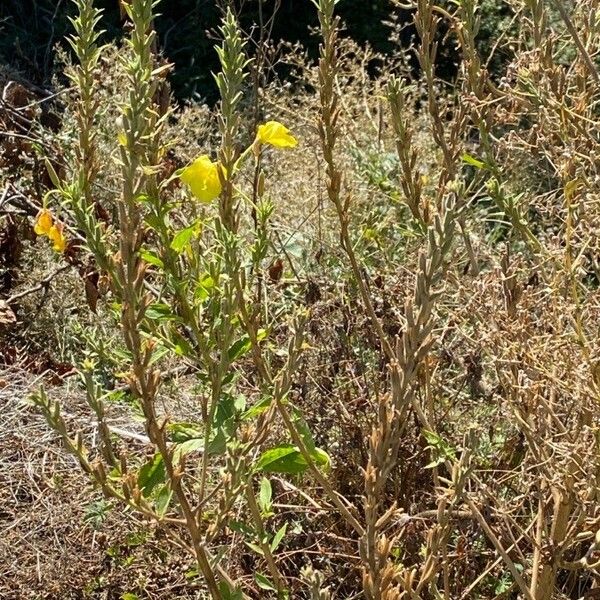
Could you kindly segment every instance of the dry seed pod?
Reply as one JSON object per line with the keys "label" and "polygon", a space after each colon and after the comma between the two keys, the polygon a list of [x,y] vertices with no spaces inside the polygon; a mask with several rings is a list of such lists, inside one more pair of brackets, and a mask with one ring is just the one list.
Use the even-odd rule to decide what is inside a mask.
{"label": "dry seed pod", "polygon": [[281,280],[283,272],[283,260],[280,258],[275,259],[268,268],[268,272],[270,280],[275,283]]}

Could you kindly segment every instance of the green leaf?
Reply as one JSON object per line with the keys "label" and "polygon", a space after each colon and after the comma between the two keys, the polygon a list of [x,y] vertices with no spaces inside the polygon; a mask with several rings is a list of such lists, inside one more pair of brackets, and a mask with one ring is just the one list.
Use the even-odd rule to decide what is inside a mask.
{"label": "green leaf", "polygon": [[287,523],[286,522],[276,533],[272,541],[270,546],[271,552],[275,552],[284,537],[287,530]]}
{"label": "green leaf", "polygon": [[441,438],[435,433],[425,429],[421,431],[423,432],[422,433],[429,445],[435,447],[435,446],[439,446],[441,442]]}
{"label": "green leaf", "polygon": [[153,304],[149,305],[145,312],[145,317],[151,320],[162,321],[181,321],[181,318],[174,314],[173,313],[171,308],[168,304],[158,303]]}
{"label": "green leaf", "polygon": [[177,460],[189,453],[199,451],[205,451],[212,455],[223,454],[235,430],[235,398],[230,395],[225,395],[218,404],[213,423],[211,436],[209,442],[205,445],[204,434],[204,429],[200,424],[190,423],[175,423],[170,426],[171,439],[177,443],[175,454]]}
{"label": "green leaf", "polygon": [[203,452],[205,447],[204,440],[201,436],[197,438],[193,438],[177,444],[175,449],[174,456],[174,460],[179,461],[181,457],[190,453],[199,451]]}
{"label": "green leaf", "polygon": [[241,394],[240,394],[234,398],[234,408],[237,414],[242,414],[246,407],[246,397]]}
{"label": "green leaf", "polygon": [[251,341],[249,336],[244,336],[238,340],[229,348],[228,353],[228,357],[231,363],[236,360],[248,352],[251,348]]}
{"label": "green leaf", "polygon": [[85,510],[84,521],[92,526],[92,529],[99,530],[106,519],[112,507],[110,503],[103,499],[102,499],[88,505]]}
{"label": "green leaf", "polygon": [[201,302],[202,302],[208,298],[215,287],[215,282],[212,276],[206,273],[202,278],[197,284],[195,294],[195,298]]}
{"label": "green leaf", "polygon": [[173,349],[175,353],[179,356],[190,356],[194,354],[194,352],[190,344],[188,339],[176,330],[172,330],[170,333],[171,340],[170,340],[173,345]]}
{"label": "green leaf", "polygon": [[168,484],[164,484],[160,489],[160,490],[156,496],[155,503],[155,508],[157,513],[161,518],[165,515],[168,510],[173,494],[173,492]]}
{"label": "green leaf", "polygon": [[225,452],[228,443],[232,438],[235,432],[238,412],[236,408],[236,398],[230,394],[224,394],[217,405],[212,429],[213,431],[211,439],[207,447],[208,454],[221,454]]}
{"label": "green leaf", "polygon": [[202,425],[200,423],[186,422],[175,422],[167,425],[167,431],[169,432],[171,441],[179,443],[195,438],[202,437],[203,433]]}
{"label": "green leaf", "polygon": [[[244,355],[251,349],[252,343],[249,336],[246,335],[239,339],[232,345],[228,351],[228,357],[231,363],[238,359]],[[257,341],[259,342],[263,340],[267,337],[267,331],[261,328],[257,333]]]}
{"label": "green leaf", "polygon": [[311,453],[313,459],[317,465],[322,467],[327,470],[331,467],[331,459],[327,452],[319,448],[315,448],[313,453]]}
{"label": "green leaf", "polygon": [[461,157],[462,161],[478,169],[483,169],[487,168],[486,163],[472,156],[465,152]]}
{"label": "green leaf", "polygon": [[164,482],[166,478],[166,471],[162,455],[158,452],[154,457],[141,468],[138,474],[138,485],[144,496],[148,497],[156,486]]}
{"label": "green leaf", "polygon": [[262,556],[264,555],[262,548],[257,544],[250,542],[245,541],[246,545],[259,555]]}
{"label": "green leaf", "polygon": [[268,578],[264,575],[259,573],[255,573],[255,580],[258,586],[262,589],[276,592],[277,590]]}
{"label": "green leaf", "polygon": [[242,600],[243,596],[242,591],[238,588],[231,588],[227,582],[221,581],[219,584],[219,591],[221,595],[222,600]]}
{"label": "green leaf", "polygon": [[171,352],[170,348],[163,346],[157,346],[154,351],[150,360],[147,366],[151,366],[166,356]]}
{"label": "green leaf", "polygon": [[331,465],[331,461],[329,455],[324,451],[316,447],[312,433],[307,423],[299,411],[295,410],[293,416],[294,422],[303,440],[306,447],[316,464],[325,468],[329,469]]}
{"label": "green leaf", "polygon": [[163,262],[158,256],[153,253],[145,250],[140,252],[141,259],[148,263],[158,267],[162,269],[164,266]]}
{"label": "green leaf", "polygon": [[302,455],[297,447],[290,444],[285,444],[265,451],[259,459],[255,467],[257,471],[287,473],[301,473],[305,471],[308,466]]}
{"label": "green leaf", "polygon": [[61,191],[62,187],[61,182],[51,162],[48,158],[45,158],[45,165],[51,181],[55,188]]}
{"label": "green leaf", "polygon": [[120,596],[120,600],[139,600],[139,596],[137,594],[131,593],[125,593]]}
{"label": "green leaf", "polygon": [[[214,455],[223,454],[227,448],[227,443],[231,438],[231,433],[224,427],[213,428],[213,433],[206,450],[210,456]],[[177,444],[175,448],[174,457],[176,461],[181,460],[181,457],[192,452],[204,452],[204,437],[196,437]]]}
{"label": "green leaf", "polygon": [[231,432],[227,428],[223,427],[219,427],[213,431],[213,436],[208,445],[206,449],[209,455],[217,455],[224,454],[227,447],[227,443],[231,437]]}
{"label": "green leaf", "polygon": [[272,501],[272,489],[271,484],[268,478],[263,477],[261,481],[259,494],[258,497],[258,503],[263,513],[268,513],[271,511]]}
{"label": "green leaf", "polygon": [[224,425],[226,422],[234,416],[236,412],[235,407],[235,398],[231,394],[227,393],[220,398],[218,402],[213,425],[217,427]]}
{"label": "green leaf", "polygon": [[228,526],[233,532],[239,533],[245,536],[251,537],[255,535],[255,532],[253,528],[244,522],[233,519],[229,521]]}
{"label": "green leaf", "polygon": [[312,453],[316,450],[314,439],[308,425],[304,419],[301,415],[299,411],[295,410],[293,414],[293,419],[297,429],[301,436],[309,452]]}
{"label": "green leaf", "polygon": [[[297,474],[302,473],[309,467],[300,451],[296,446],[289,444],[283,444],[274,448],[265,451],[258,460],[255,466],[255,471]],[[316,465],[329,469],[331,462],[329,455],[324,451],[318,448],[314,448],[310,455]]]}
{"label": "green leaf", "polygon": [[249,420],[258,416],[262,414],[268,410],[271,405],[272,399],[269,397],[265,397],[245,411],[241,416],[242,420]]}
{"label": "green leaf", "polygon": [[430,469],[443,463],[448,459],[451,460],[456,460],[456,450],[451,446],[437,434],[427,430],[423,430],[422,433],[428,444],[428,448],[432,451],[433,459],[425,468]]}
{"label": "green leaf", "polygon": [[566,200],[569,201],[572,199],[578,190],[582,183],[582,181],[578,178],[565,182],[564,189],[564,195]]}
{"label": "green leaf", "polygon": [[195,224],[178,232],[173,239],[170,246],[174,251],[180,254],[188,247],[194,235],[197,230],[196,224]]}

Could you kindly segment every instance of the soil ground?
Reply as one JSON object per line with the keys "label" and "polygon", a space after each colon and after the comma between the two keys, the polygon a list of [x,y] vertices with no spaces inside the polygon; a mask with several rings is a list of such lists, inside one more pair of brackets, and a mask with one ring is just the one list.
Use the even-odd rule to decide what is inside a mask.
{"label": "soil ground", "polygon": [[[116,514],[116,509],[110,510],[102,523],[94,523],[93,514],[98,514],[102,496],[91,489],[91,485],[72,457],[62,450],[60,444],[43,419],[27,401],[28,395],[40,385],[42,378],[18,369],[0,370],[0,600],[59,600],[97,599],[116,600],[202,598],[203,594],[186,575],[192,565],[179,548],[171,547],[158,529],[149,528],[130,514]],[[93,426],[86,415],[83,399],[65,385],[51,389],[52,395],[61,395],[70,420],[76,421],[89,439],[93,439]]]}

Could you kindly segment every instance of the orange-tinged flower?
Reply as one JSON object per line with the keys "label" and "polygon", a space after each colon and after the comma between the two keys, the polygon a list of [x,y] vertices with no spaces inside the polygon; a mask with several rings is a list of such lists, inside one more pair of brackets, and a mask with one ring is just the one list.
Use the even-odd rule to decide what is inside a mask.
{"label": "orange-tinged flower", "polygon": [[280,123],[276,121],[269,121],[258,127],[257,136],[257,141],[262,144],[268,144],[278,148],[293,148],[297,146],[298,142],[296,138],[291,134],[290,130]]}
{"label": "orange-tinged flower", "polygon": [[61,223],[57,223],[51,227],[48,233],[49,238],[53,243],[53,249],[58,252],[64,252],[66,245],[66,239],[63,232],[64,230],[64,225]]}
{"label": "orange-tinged flower", "polygon": [[210,202],[220,195],[222,188],[219,172],[222,167],[217,163],[211,161],[209,155],[201,155],[181,172],[180,179],[189,186],[192,192],[197,199],[204,203]]}
{"label": "orange-tinged flower", "polygon": [[37,235],[48,235],[53,225],[53,219],[52,215],[49,210],[45,209],[41,209],[38,214],[34,225],[34,230]]}

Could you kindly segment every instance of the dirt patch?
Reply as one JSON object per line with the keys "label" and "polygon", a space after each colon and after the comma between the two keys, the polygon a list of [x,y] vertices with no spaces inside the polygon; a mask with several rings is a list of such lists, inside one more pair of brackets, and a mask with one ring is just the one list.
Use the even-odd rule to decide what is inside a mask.
{"label": "dirt patch", "polygon": [[[133,516],[107,504],[84,476],[73,458],[63,451],[57,438],[34,408],[26,403],[27,395],[39,386],[41,378],[16,369],[0,371],[0,411],[2,415],[0,430],[0,598],[8,600],[73,600],[83,598],[120,599],[199,598],[203,593],[190,576],[192,565],[188,557],[165,539],[159,527],[137,521]],[[93,440],[94,426],[85,415],[83,399],[65,388],[54,388],[54,395],[65,393],[64,403],[70,419],[84,425],[86,437]]]}

